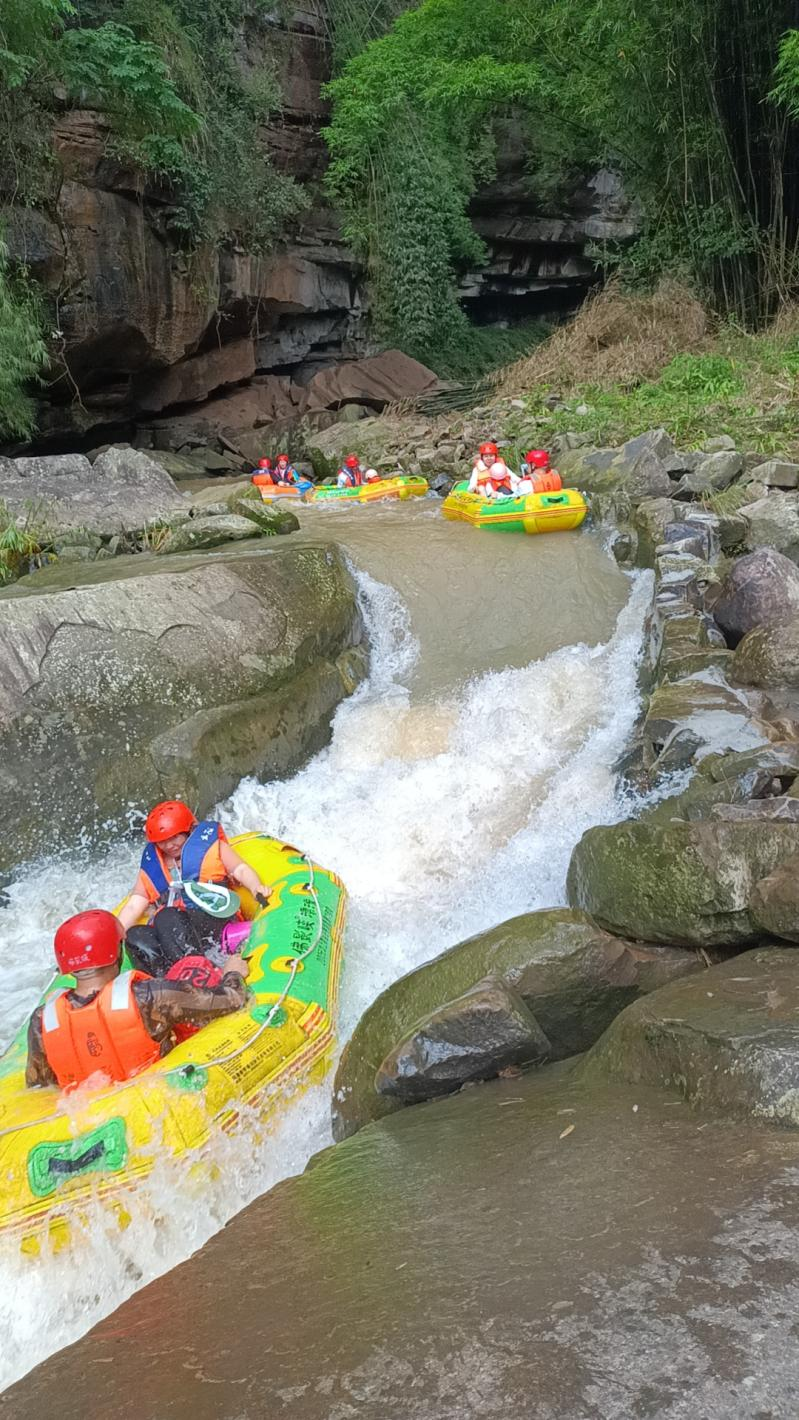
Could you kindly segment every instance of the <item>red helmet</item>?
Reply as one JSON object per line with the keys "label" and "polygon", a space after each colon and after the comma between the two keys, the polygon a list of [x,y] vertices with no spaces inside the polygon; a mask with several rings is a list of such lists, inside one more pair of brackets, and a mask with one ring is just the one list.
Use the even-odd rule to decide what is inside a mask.
{"label": "red helmet", "polygon": [[481,445],[479,451],[481,457],[488,455],[494,458],[498,458],[498,450],[497,445],[491,442],[488,442]]}
{"label": "red helmet", "polygon": [[258,463],[258,467],[264,469],[271,469],[272,463],[269,458],[264,457],[259,459]]}
{"label": "red helmet", "polygon": [[156,844],[184,832],[188,833],[197,825],[197,819],[187,805],[180,801],[163,801],[152,809],[145,822],[145,835],[148,841]]}
{"label": "red helmet", "polygon": [[282,462],[289,463],[288,455],[285,453],[279,453],[276,461],[278,464]]}
{"label": "red helmet", "polygon": [[547,451],[541,450],[531,450],[525,456],[525,462],[529,465],[539,468],[547,468],[549,465],[550,457]]}
{"label": "red helmet", "polygon": [[357,455],[351,454],[345,458],[345,466],[352,469],[356,468],[360,466],[360,461]]}
{"label": "red helmet", "polygon": [[91,910],[79,913],[71,917],[57,929],[54,940],[55,955],[61,974],[67,974],[114,965],[118,960],[124,932],[119,919],[107,910]]}

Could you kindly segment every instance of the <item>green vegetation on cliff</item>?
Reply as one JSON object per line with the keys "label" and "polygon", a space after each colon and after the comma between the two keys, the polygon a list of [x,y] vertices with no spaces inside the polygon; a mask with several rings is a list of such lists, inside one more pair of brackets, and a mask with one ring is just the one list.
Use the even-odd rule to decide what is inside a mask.
{"label": "green vegetation on cliff", "polygon": [[[45,208],[54,200],[58,177],[51,150],[51,129],[57,111],[67,105],[97,108],[112,118],[115,150],[138,164],[143,180],[164,184],[172,199],[165,211],[168,230],[186,245],[232,237],[256,252],[267,249],[305,199],[293,180],[275,171],[261,140],[260,127],[281,104],[270,6],[259,0],[74,0],[5,0],[0,10],[0,204],[21,203]],[[0,264],[0,437],[29,433],[31,404],[24,398],[25,381],[42,368],[45,352],[40,323],[27,289],[10,281],[4,259]],[[246,39],[247,63],[242,63],[240,50]]]}
{"label": "green vegetation on cliff", "polygon": [[466,213],[475,186],[491,171],[494,121],[514,109],[527,115],[531,192],[541,191],[573,169],[601,163],[617,166],[642,208],[644,233],[632,252],[597,252],[607,268],[622,260],[629,275],[651,279],[666,272],[688,276],[718,307],[747,321],[768,315],[795,286],[799,207],[791,175],[796,161],[799,105],[799,34],[786,32],[797,17],[791,0],[760,6],[729,5],[723,0],[639,0],[503,0],[425,0],[349,63],[330,88],[335,112],[327,135],[332,157],[331,188],[348,213],[348,232],[371,266],[383,330],[419,357],[468,336],[455,294],[455,273],[480,259],[480,247]]}

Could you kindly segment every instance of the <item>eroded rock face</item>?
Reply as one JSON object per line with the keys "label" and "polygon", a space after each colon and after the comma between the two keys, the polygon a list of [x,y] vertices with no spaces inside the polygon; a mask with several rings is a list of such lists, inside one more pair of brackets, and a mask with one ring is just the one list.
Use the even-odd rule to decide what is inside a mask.
{"label": "eroded rock face", "polygon": [[81,572],[85,584],[70,590],[68,576],[57,568],[51,579],[66,584],[63,590],[15,589],[0,595],[0,654],[5,669],[0,688],[0,782],[7,828],[0,854],[2,870],[83,835],[94,840],[126,829],[130,808],[144,809],[157,798],[184,797],[202,811],[231,790],[243,775],[284,776],[327,741],[332,711],[365,672],[354,586],[335,547],[294,548],[284,545],[213,558],[118,559]]}
{"label": "eroded rock face", "polygon": [[[755,922],[766,934],[789,941],[799,943],[799,856],[787,860],[756,885],[752,900],[752,915]],[[784,802],[799,806],[799,799],[787,798]]]}
{"label": "eroded rock face", "polygon": [[590,914],[608,931],[646,941],[698,947],[720,946],[739,947],[756,941],[763,934],[751,911],[755,885],[799,850],[799,825],[782,822],[675,822],[632,821],[589,829],[573,852],[566,886],[571,905]]}
{"label": "eroded rock face", "polygon": [[734,1115],[770,1119],[795,1126],[799,1125],[799,953],[792,949],[762,948],[710,968],[701,978],[676,982],[631,1005],[618,1017],[582,1067],[587,1075],[678,1089],[697,1108]]}
{"label": "eroded rock face", "polygon": [[142,453],[128,448],[112,448],[101,454],[92,465],[82,454],[9,459],[0,457],[0,497],[12,513],[21,514],[32,508],[34,522],[41,522],[53,531],[84,527],[95,533],[109,534],[143,527],[146,523],[167,517],[188,505],[165,469]]}
{"label": "eroded rock face", "polygon": [[410,1105],[452,1092],[467,1082],[495,1077],[504,1068],[519,1064],[543,1063],[549,1056],[549,1042],[522,998],[500,979],[489,977],[453,1001],[445,1004],[417,1024],[411,1033],[388,1054],[379,1067],[375,1079],[376,1092]]}
{"label": "eroded rock face", "polygon": [[397,1100],[375,1091],[375,1071],[382,1060],[442,1006],[463,996],[488,975],[500,979],[521,997],[549,1041],[551,1058],[559,1059],[587,1050],[627,1002],[680,974],[702,970],[705,964],[693,953],[656,947],[641,947],[608,935],[579,911],[555,909],[523,915],[461,943],[394,983],[369,1007],[346,1046],[337,1073],[334,1094],[334,1132],[342,1139],[399,1105]]}
{"label": "eroded rock face", "polygon": [[764,548],[736,560],[722,584],[721,593],[713,608],[714,617],[733,644],[757,627],[775,624],[799,613],[799,570],[789,558],[770,548]]}

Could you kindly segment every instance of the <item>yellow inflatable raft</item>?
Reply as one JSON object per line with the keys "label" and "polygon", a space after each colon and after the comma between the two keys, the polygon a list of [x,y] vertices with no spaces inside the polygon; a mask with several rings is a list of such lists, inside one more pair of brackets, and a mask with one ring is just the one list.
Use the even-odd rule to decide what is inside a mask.
{"label": "yellow inflatable raft", "polygon": [[335,486],[318,486],[306,495],[306,501],[314,504],[318,503],[356,501],[362,503],[368,503],[385,499],[396,499],[403,500],[426,495],[429,491],[429,485],[425,477],[414,475],[398,475],[394,477],[384,478],[352,488],[339,488]]}
{"label": "yellow inflatable raft", "polygon": [[515,498],[499,498],[488,500],[468,491],[468,482],[463,482],[456,485],[444,501],[442,511],[446,519],[466,522],[478,528],[506,532],[523,532],[531,534],[571,530],[580,526],[586,516],[587,508],[583,495],[575,489],[565,488],[558,492],[535,493]]}
{"label": "yellow inflatable raft", "polygon": [[[209,1024],[141,1074],[120,1084],[88,1083],[77,1093],[61,1095],[57,1089],[25,1089],[27,1021],[0,1061],[0,1232],[17,1232],[24,1250],[36,1251],[48,1235],[57,1246],[69,1240],[69,1220],[98,1197],[115,1209],[121,1227],[130,1219],[124,1198],[164,1151],[193,1165],[213,1130],[235,1131],[243,1105],[265,1120],[284,1103],[287,1096],[324,1077],[331,1059],[345,911],[345,890],[336,875],[311,863],[302,853],[259,832],[231,839],[240,854],[274,890],[266,908],[260,910],[248,893],[242,893],[243,910],[254,922],[244,953],[250,964],[248,983],[251,995],[246,1008]],[[53,981],[42,999],[74,981],[61,977]]]}

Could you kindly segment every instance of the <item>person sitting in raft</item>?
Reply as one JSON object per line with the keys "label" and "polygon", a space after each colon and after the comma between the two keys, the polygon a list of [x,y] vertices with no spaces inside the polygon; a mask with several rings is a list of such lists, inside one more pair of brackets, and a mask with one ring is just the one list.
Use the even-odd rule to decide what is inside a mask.
{"label": "person sitting in raft", "polygon": [[477,492],[482,498],[507,497],[515,496],[517,479],[500,456],[496,444],[488,442],[480,446],[479,455],[475,461],[468,487],[468,492]]}
{"label": "person sitting in raft", "polygon": [[290,463],[288,455],[284,453],[280,453],[277,457],[273,473],[273,480],[274,484],[292,486],[297,485],[301,481],[297,472]]}
{"label": "person sitting in raft", "polygon": [[549,452],[542,450],[531,450],[525,456],[521,466],[517,490],[520,495],[534,493],[559,491],[562,487],[560,475],[551,468]]}
{"label": "person sitting in raft", "polygon": [[251,475],[251,481],[259,483],[270,483],[274,481],[272,461],[267,457],[259,459],[257,468],[253,469]]}
{"label": "person sitting in raft", "polygon": [[80,1084],[98,1071],[116,1082],[132,1077],[170,1051],[176,1030],[202,1027],[214,1019],[244,1008],[248,994],[245,982],[247,964],[239,957],[228,957],[224,974],[216,985],[200,987],[190,981],[153,979],[135,970],[120,974],[123,928],[118,918],[107,910],[88,910],[70,918],[59,927],[53,941],[59,972],[74,975],[75,987],[57,992],[33,1013],[28,1028],[27,1087],[59,1086],[63,1090]]}
{"label": "person sitting in raft", "polygon": [[371,468],[364,470],[357,455],[351,454],[345,458],[343,465],[337,470],[337,487],[342,488],[359,487],[378,480],[377,471]]}
{"label": "person sitting in raft", "polygon": [[[199,823],[186,803],[166,800],[153,808],[144,825],[147,844],[142,856],[140,870],[129,898],[119,912],[129,955],[136,968],[163,976],[175,962],[188,955],[218,950],[225,924],[238,905],[234,891],[232,913],[224,909],[217,915],[209,902],[208,910],[198,905],[204,883],[230,889],[240,886],[249,891],[264,908],[272,891],[230,845],[220,824],[210,819]],[[146,913],[150,919],[146,925],[136,925]]]}

